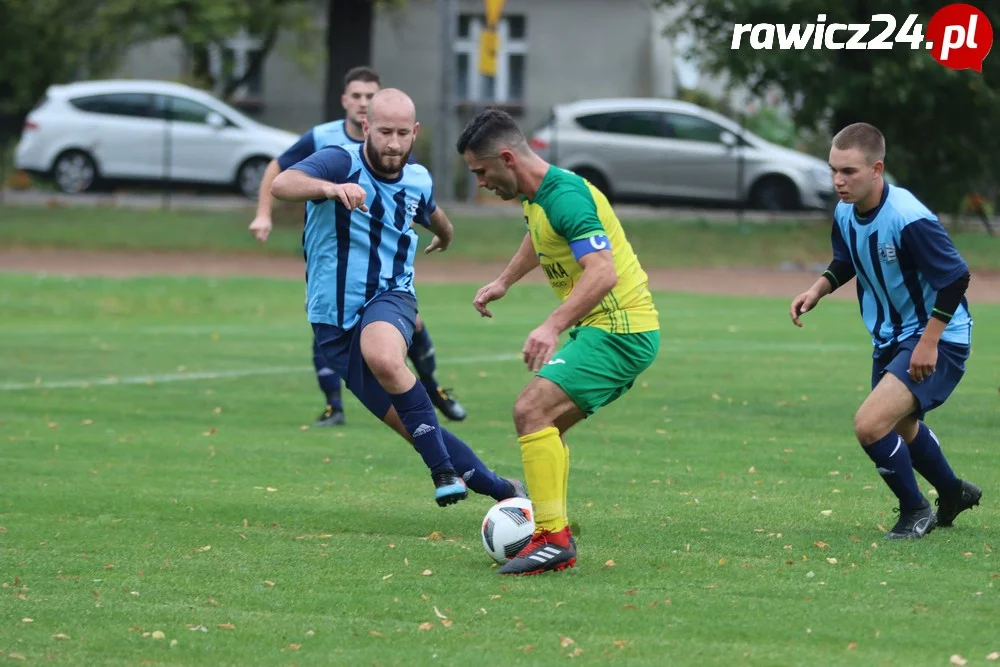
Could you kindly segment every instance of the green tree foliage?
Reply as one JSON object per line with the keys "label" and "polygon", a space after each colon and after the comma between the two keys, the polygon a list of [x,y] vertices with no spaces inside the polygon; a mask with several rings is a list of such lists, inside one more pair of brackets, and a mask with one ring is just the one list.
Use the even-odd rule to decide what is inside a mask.
{"label": "green tree foliage", "polygon": [[16,135],[24,116],[40,98],[50,84],[70,79],[78,74],[101,73],[114,64],[130,44],[140,37],[142,30],[135,27],[138,14],[133,14],[139,4],[129,0],[4,0],[0,6],[0,138]]}
{"label": "green tree foliage", "polygon": [[[661,6],[675,9],[680,15],[667,34],[690,33],[694,38],[694,54],[708,72],[728,74],[731,82],[747,86],[758,95],[776,85],[795,103],[794,120],[799,127],[836,131],[850,123],[864,120],[881,128],[887,139],[887,166],[900,182],[938,209],[953,210],[966,192],[1000,177],[1000,56],[996,44],[983,65],[983,72],[950,70],[937,63],[923,45],[913,50],[908,42],[894,42],[892,50],[753,49],[746,34],[739,50],[731,49],[734,24],[776,24],[815,23],[819,14],[826,14],[826,23],[869,23],[873,13],[888,13],[897,18],[897,31],[909,14],[918,13],[917,25],[926,26],[933,13],[943,5],[939,0],[887,0],[876,7],[860,0],[835,3],[813,0],[658,0]],[[996,30],[1000,32],[1000,4],[978,3]],[[886,23],[873,23],[868,39],[881,32]]]}
{"label": "green tree foliage", "polygon": [[[3,0],[0,4],[0,110],[0,139],[18,135],[24,117],[51,84],[108,75],[132,46],[143,41],[164,37],[176,37],[182,42],[189,56],[189,81],[225,97],[260,68],[282,28],[306,37],[312,33],[317,7],[311,0]],[[214,81],[209,69],[209,49],[214,44],[220,44],[241,30],[261,40],[262,49],[248,64],[248,71],[240,78],[226,77],[224,82]],[[318,44],[307,39],[296,41],[296,50],[317,49]]]}

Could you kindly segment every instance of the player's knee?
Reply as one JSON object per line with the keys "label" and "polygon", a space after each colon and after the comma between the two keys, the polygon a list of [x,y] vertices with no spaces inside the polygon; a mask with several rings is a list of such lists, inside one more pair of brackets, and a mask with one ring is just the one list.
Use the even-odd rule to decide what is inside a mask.
{"label": "player's knee", "polygon": [[384,387],[386,383],[394,383],[402,375],[406,372],[405,362],[399,358],[392,350],[380,349],[376,349],[368,352],[365,356],[365,361],[373,374]]}
{"label": "player's knee", "polygon": [[886,426],[883,420],[879,419],[877,415],[859,411],[855,416],[854,423],[854,432],[856,437],[861,445],[867,445],[876,442],[886,435],[891,428]]}
{"label": "player's knee", "polygon": [[515,402],[513,412],[513,420],[517,431],[519,435],[533,432],[533,425],[537,421],[538,409],[537,404],[528,393],[522,393]]}

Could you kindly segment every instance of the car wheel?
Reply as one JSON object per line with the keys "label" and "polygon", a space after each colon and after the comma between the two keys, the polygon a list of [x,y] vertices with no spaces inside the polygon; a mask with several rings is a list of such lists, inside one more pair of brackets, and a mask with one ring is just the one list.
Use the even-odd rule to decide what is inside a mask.
{"label": "car wheel", "polygon": [[767,176],[755,183],[750,192],[750,203],[755,208],[772,211],[785,211],[799,209],[801,205],[799,193],[796,185],[788,178],[781,176]]}
{"label": "car wheel", "polygon": [[597,189],[602,192],[610,202],[614,197],[606,177],[600,172],[594,169],[583,167],[584,168],[574,169],[573,172],[588,181]]}
{"label": "car wheel", "polygon": [[261,180],[271,160],[264,157],[255,157],[247,160],[241,165],[237,173],[236,184],[243,195],[250,199],[257,199],[259,191]]}
{"label": "car wheel", "polygon": [[87,153],[77,150],[70,150],[59,155],[53,164],[52,173],[54,182],[59,190],[65,193],[74,194],[85,192],[93,187],[97,180],[98,173],[95,161]]}

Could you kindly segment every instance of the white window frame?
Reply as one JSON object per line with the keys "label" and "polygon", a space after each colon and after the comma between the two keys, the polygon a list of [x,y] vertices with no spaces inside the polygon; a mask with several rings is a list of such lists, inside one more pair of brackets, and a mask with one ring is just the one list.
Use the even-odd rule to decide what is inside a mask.
{"label": "white window frame", "polygon": [[[223,69],[224,50],[231,53],[233,60],[233,78],[239,78],[245,73],[249,65],[249,59],[255,51],[259,51],[262,45],[261,40],[250,36],[245,29],[241,28],[238,33],[223,42],[221,47],[217,44],[210,44],[208,48],[209,62],[209,69],[217,80],[219,92],[223,89],[226,83],[221,80]],[[244,83],[235,90],[232,96],[234,100],[245,100],[250,97],[248,84]],[[259,78],[264,78],[262,70]],[[261,89],[264,83],[260,81]]]}
{"label": "white window frame", "polygon": [[485,26],[485,19],[479,15],[463,14],[469,17],[469,36],[465,38],[459,37],[453,45],[453,54],[457,62],[458,55],[464,54],[468,57],[469,65],[466,83],[469,94],[467,98],[459,101],[510,103],[523,103],[524,93],[521,100],[510,100],[510,56],[517,54],[525,55],[529,52],[526,39],[511,40],[509,36],[509,24],[507,18],[501,18],[497,28],[499,43],[496,73],[494,80],[494,96],[491,100],[484,97],[483,78],[479,71],[478,64],[481,34]]}

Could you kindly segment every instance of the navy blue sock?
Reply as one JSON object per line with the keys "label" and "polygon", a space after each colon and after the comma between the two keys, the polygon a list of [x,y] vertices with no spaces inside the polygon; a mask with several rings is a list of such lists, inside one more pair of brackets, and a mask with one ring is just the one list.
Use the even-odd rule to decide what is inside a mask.
{"label": "navy blue sock", "polygon": [[450,458],[455,467],[457,473],[465,479],[468,488],[476,493],[489,496],[498,501],[514,497],[516,492],[510,483],[490,469],[463,441],[446,429],[442,429],[443,439]]}
{"label": "navy blue sock", "polygon": [[910,455],[914,469],[932,484],[939,494],[951,494],[959,488],[960,482],[947,461],[942,451],[935,435],[924,423],[920,421],[917,435],[909,445]]}
{"label": "navy blue sock", "polygon": [[317,381],[321,390],[324,394],[326,398],[326,403],[335,410],[343,411],[341,397],[341,379],[339,375],[336,371],[329,367],[319,348],[317,343],[314,338],[313,345],[313,361]]}
{"label": "navy blue sock", "polygon": [[432,474],[455,470],[444,444],[442,433],[435,410],[423,385],[417,382],[411,389],[401,394],[390,394],[391,402],[407,431],[412,437],[414,447],[423,459],[425,464]]}
{"label": "navy blue sock", "polygon": [[880,475],[899,500],[901,510],[910,510],[924,507],[928,504],[917,485],[909,449],[903,440],[894,430],[877,442],[862,447],[875,464]]}
{"label": "navy blue sock", "polygon": [[[435,351],[425,323],[421,330],[414,332],[412,342],[408,350],[408,356],[415,368],[419,377],[429,392],[436,391],[437,385],[433,378],[436,367]],[[429,381],[432,386],[427,386]]]}

